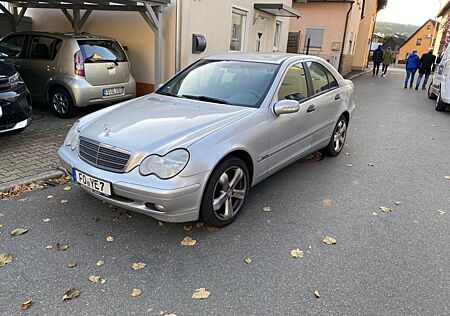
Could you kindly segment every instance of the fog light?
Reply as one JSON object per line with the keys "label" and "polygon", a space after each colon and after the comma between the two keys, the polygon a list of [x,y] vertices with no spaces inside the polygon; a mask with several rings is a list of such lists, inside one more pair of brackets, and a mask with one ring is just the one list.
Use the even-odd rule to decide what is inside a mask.
{"label": "fog light", "polygon": [[156,204],[154,205],[157,210],[162,211],[166,211],[166,208],[162,205]]}

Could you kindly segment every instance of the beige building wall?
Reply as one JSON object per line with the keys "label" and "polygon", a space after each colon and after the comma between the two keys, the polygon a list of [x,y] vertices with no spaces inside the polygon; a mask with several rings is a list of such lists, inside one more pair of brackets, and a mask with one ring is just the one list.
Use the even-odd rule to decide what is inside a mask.
{"label": "beige building wall", "polygon": [[[178,0],[181,12],[181,36],[180,41],[181,69],[202,57],[213,54],[229,52],[232,15],[232,8],[236,7],[247,11],[245,51],[254,52],[256,45],[256,33],[261,30],[265,33],[261,52],[272,52],[274,47],[275,24],[277,20],[282,22],[281,42],[280,51],[286,51],[287,40],[290,18],[280,18],[253,9],[254,3],[273,2],[269,0],[260,0],[256,1],[248,0]],[[137,83],[138,94],[148,93],[154,89],[154,33],[138,12],[122,12],[94,11],[89,18],[82,29],[83,32],[106,36],[118,39],[122,45],[126,46],[131,65],[132,73]],[[175,64],[176,0],[163,10],[163,81],[167,80],[175,74]],[[33,19],[33,31],[47,31],[72,32],[72,27],[61,11],[57,9],[28,9],[27,14]],[[192,36],[195,32],[206,37],[208,44],[205,52],[201,54],[192,54]],[[291,5],[292,0],[282,0],[283,4]]]}
{"label": "beige building wall", "polygon": [[361,22],[358,37],[356,43],[355,51],[352,68],[355,70],[364,70],[367,66],[370,52],[372,35],[376,21],[378,4],[378,0],[366,0],[366,7],[364,13],[364,18]]}

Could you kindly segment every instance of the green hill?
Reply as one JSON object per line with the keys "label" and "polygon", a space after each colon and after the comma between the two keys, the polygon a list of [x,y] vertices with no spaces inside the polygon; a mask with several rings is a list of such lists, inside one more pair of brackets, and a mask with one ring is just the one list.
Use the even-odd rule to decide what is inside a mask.
{"label": "green hill", "polygon": [[387,22],[376,22],[375,33],[380,32],[384,34],[387,36],[395,34],[399,34],[403,35],[407,37],[411,36],[420,26],[416,25],[406,24],[402,24]]}

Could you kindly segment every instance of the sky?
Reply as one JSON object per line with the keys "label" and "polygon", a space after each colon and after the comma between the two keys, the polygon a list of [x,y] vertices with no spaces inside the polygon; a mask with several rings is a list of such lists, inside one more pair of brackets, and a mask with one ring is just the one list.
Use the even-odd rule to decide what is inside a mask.
{"label": "sky", "polygon": [[388,22],[402,23],[406,24],[421,25],[429,19],[435,18],[439,11],[440,11],[441,5],[444,6],[448,0],[388,0],[388,3],[385,9],[381,10],[378,14],[377,21]]}

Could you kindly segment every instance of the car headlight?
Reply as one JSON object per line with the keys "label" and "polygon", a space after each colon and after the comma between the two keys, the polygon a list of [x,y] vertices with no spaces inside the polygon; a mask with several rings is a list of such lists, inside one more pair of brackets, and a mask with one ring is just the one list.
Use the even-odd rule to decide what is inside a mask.
{"label": "car headlight", "polygon": [[79,134],[78,127],[79,121],[78,121],[76,122],[75,122],[69,131],[65,139],[64,143],[66,146],[70,146],[70,147],[73,152],[78,145],[80,132]]}
{"label": "car headlight", "polygon": [[147,176],[153,174],[162,179],[169,179],[177,175],[184,169],[187,164],[189,160],[189,152],[184,149],[176,149],[163,156],[155,155],[151,155],[147,157],[141,162],[139,170],[142,175]]}

